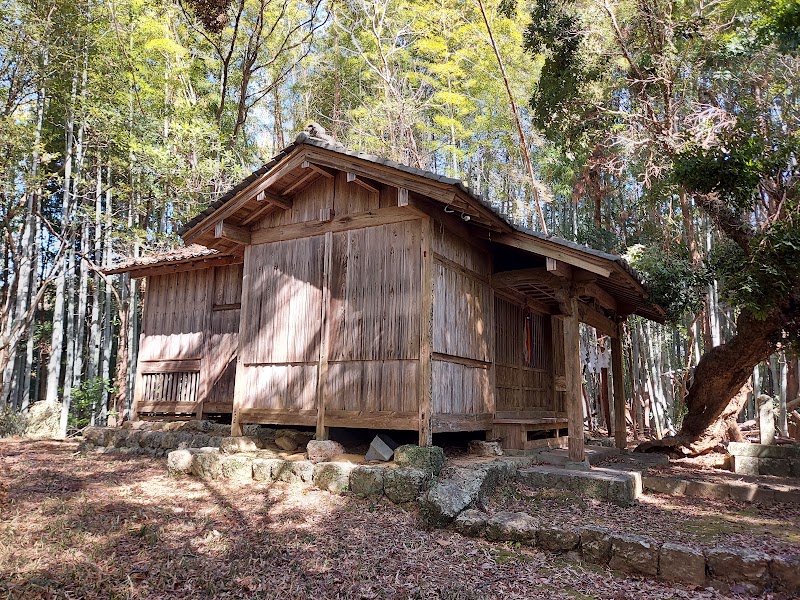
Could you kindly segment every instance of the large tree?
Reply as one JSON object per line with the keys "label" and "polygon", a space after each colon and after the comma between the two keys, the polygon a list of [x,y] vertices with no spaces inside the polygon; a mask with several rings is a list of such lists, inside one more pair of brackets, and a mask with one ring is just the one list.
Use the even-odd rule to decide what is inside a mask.
{"label": "large tree", "polygon": [[603,188],[597,182],[610,178],[639,190],[643,198],[674,197],[686,216],[698,209],[710,219],[716,230],[715,250],[703,258],[690,246],[697,269],[706,269],[721,283],[724,299],[737,311],[735,334],[719,346],[706,349],[697,366],[686,399],[687,414],[677,435],[645,444],[639,449],[694,454],[710,450],[731,427],[747,395],[739,392],[752,376],[754,366],[776,351],[797,340],[800,322],[800,204],[798,200],[800,108],[797,50],[800,7],[795,0],[736,0],[708,3],[667,0],[540,0],[534,8],[525,46],[543,62],[541,79],[530,103],[536,121],[562,155],[576,164],[575,192],[586,195]]}

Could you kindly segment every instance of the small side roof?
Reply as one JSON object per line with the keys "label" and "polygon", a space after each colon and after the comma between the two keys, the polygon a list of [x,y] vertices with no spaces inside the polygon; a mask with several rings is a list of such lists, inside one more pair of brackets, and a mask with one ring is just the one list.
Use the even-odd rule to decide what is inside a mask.
{"label": "small side roof", "polygon": [[224,264],[232,264],[236,262],[241,262],[241,257],[225,254],[215,249],[196,244],[191,244],[186,246],[160,252],[151,253],[138,257],[132,257],[115,263],[101,270],[107,275],[123,273],[129,273],[134,277],[142,277],[156,272],[161,273],[173,272],[190,268],[196,268],[200,266],[220,266]]}

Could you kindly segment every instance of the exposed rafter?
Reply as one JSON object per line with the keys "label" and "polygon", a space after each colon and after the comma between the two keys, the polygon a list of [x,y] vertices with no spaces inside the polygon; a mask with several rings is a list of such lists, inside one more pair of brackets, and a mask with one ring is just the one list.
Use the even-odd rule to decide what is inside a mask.
{"label": "exposed rafter", "polygon": [[222,239],[239,244],[249,245],[251,241],[251,234],[248,229],[230,224],[223,220],[215,223],[214,234],[215,239]]}

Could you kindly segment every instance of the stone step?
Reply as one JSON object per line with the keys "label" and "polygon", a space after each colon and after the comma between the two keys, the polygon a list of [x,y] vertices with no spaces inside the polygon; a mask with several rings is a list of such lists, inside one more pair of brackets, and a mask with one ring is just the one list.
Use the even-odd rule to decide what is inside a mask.
{"label": "stone step", "polygon": [[[567,449],[549,449],[537,452],[532,457],[538,462],[558,466],[564,466],[570,461]],[[585,455],[590,465],[595,465],[599,464],[608,458],[619,454],[618,449],[597,446],[597,447],[585,446]]]}
{"label": "stone step", "polygon": [[572,491],[582,495],[624,506],[629,506],[635,503],[642,491],[642,478],[641,473],[635,471],[593,467],[589,470],[576,470],[547,465],[539,465],[519,470],[517,474],[517,480],[525,484],[535,488],[563,489]]}

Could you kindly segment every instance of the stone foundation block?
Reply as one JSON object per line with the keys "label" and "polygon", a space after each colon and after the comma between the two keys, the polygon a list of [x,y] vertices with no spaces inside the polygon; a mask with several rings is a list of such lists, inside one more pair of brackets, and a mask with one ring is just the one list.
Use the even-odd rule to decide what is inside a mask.
{"label": "stone foundation block", "polygon": [[499,442],[493,441],[491,442],[479,440],[471,440],[468,444],[468,453],[478,456],[490,457],[503,455],[503,451]]}
{"label": "stone foundation block", "polygon": [[487,522],[486,527],[486,537],[491,540],[504,541],[514,541],[524,543],[531,545],[535,545],[536,541],[536,536],[538,523],[533,517],[523,512],[514,512],[505,511],[494,514]]}
{"label": "stone foundation block", "polygon": [[379,497],[383,495],[384,491],[384,474],[385,468],[365,465],[356,465],[350,473],[350,490],[356,495],[363,498],[372,497]]}
{"label": "stone foundation block", "polygon": [[642,481],[644,489],[654,492],[672,495],[681,495],[685,494],[687,486],[687,480],[669,477],[643,476]]}
{"label": "stone foundation block", "polygon": [[221,477],[223,478],[241,482],[249,481],[253,480],[252,461],[250,457],[235,455],[223,455],[221,458]]}
{"label": "stone foundation block", "polygon": [[545,527],[537,529],[537,545],[543,549],[556,552],[566,552],[574,550],[579,547],[580,539],[580,534],[576,531],[569,529],[565,529],[554,527]]}
{"label": "stone foundation block", "polygon": [[792,477],[792,465],[789,459],[769,458],[759,458],[758,461],[758,470],[761,475],[768,475],[780,477]]}
{"label": "stone foundation block", "polygon": [[261,446],[260,439],[251,437],[241,436],[239,437],[230,437],[222,439],[219,445],[220,453],[227,455],[248,452],[255,452]]}
{"label": "stone foundation block", "polygon": [[686,496],[714,499],[725,499],[730,497],[730,490],[727,484],[721,484],[703,481],[689,480],[686,487]]}
{"label": "stone foundation block", "polygon": [[658,575],[659,555],[659,549],[657,545],[647,539],[631,535],[611,535],[612,555],[609,564],[610,568],[630,573],[654,576]]}
{"label": "stone foundation block", "polygon": [[167,459],[167,464],[169,475],[191,474],[192,466],[194,455],[195,453],[188,449],[184,449],[182,450],[176,450],[169,453]]}
{"label": "stone foundation block", "polygon": [[728,485],[730,496],[732,500],[742,502],[751,502],[755,501],[759,489],[759,485],[743,482],[730,482]]}
{"label": "stone foundation block", "polygon": [[800,505],[800,491],[794,490],[773,488],[774,501],[777,502],[796,505]]}
{"label": "stone foundation block", "polygon": [[429,480],[429,476],[428,472],[416,468],[404,467],[403,468],[387,469],[384,475],[384,493],[391,501],[400,504],[416,500],[427,484]]}
{"label": "stone foundation block", "polygon": [[444,464],[445,459],[443,449],[437,446],[423,447],[415,445],[403,445],[394,450],[394,462],[401,467],[409,467],[421,470],[436,476],[439,474]]}
{"label": "stone foundation block", "polygon": [[759,552],[748,550],[744,548],[734,548],[716,547],[706,551],[707,561],[710,576],[717,580],[740,583],[763,584],[767,573],[769,560],[767,556]]}
{"label": "stone foundation block", "polygon": [[579,529],[581,553],[585,561],[595,564],[603,565],[607,565],[611,559],[612,551],[612,541],[610,535],[610,530],[597,526],[586,526]]}
{"label": "stone foundation block", "polygon": [[633,504],[641,490],[641,477],[639,473],[609,469],[593,468],[587,471],[567,469],[548,465],[542,465],[519,470],[517,474],[517,479],[535,488],[543,488],[566,489],[577,493],[581,495],[612,502],[619,505],[628,506]]}
{"label": "stone foundation block", "polygon": [[733,472],[744,475],[759,475],[759,459],[755,457],[733,455],[731,458],[731,463]]}
{"label": "stone foundation block", "polygon": [[314,465],[308,461],[303,460],[301,461],[284,461],[276,476],[276,480],[287,483],[311,483],[313,480]]}
{"label": "stone foundation block", "polygon": [[484,533],[487,522],[487,515],[482,511],[474,509],[467,509],[460,513],[453,522],[454,529],[463,535],[471,537],[479,537]]}
{"label": "stone foundation block", "polygon": [[219,453],[215,449],[211,452],[201,452],[193,454],[192,466],[191,470],[192,474],[203,479],[210,479],[208,480],[218,479],[222,474],[222,461]]}
{"label": "stone foundation block", "polygon": [[773,558],[769,565],[769,571],[776,588],[792,595],[800,596],[800,555],[792,555],[790,556],[778,556]]}
{"label": "stone foundation block", "polygon": [[350,475],[354,467],[353,463],[343,462],[320,462],[314,466],[313,475],[313,482],[316,487],[325,491],[336,493],[343,493],[349,489],[349,485]]}
{"label": "stone foundation block", "polygon": [[755,444],[746,442],[731,442],[728,446],[728,452],[732,455],[746,457],[788,459],[795,458],[800,459],[800,444],[772,445]]}
{"label": "stone foundation block", "polygon": [[706,560],[702,551],[683,545],[671,543],[665,543],[660,547],[659,566],[659,573],[661,577],[669,581],[678,582],[701,586],[705,584],[706,570]]}
{"label": "stone foundation block", "polygon": [[275,482],[283,467],[285,462],[283,459],[269,458],[254,458],[252,462],[253,480],[260,482]]}
{"label": "stone foundation block", "polygon": [[308,459],[313,463],[328,462],[339,456],[345,454],[345,448],[338,442],[330,440],[312,440],[307,443],[307,453]]}

